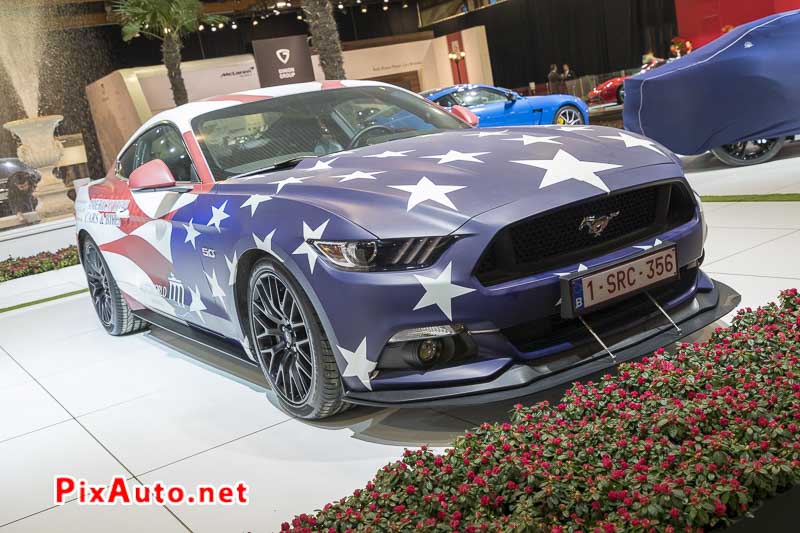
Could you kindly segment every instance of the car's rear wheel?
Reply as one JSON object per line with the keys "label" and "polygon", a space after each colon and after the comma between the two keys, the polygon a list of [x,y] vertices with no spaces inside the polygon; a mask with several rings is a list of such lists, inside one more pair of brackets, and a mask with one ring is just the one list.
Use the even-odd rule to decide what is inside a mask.
{"label": "car's rear wheel", "polygon": [[98,246],[90,237],[86,237],[83,243],[82,263],[86,274],[90,294],[93,306],[101,323],[108,333],[114,336],[118,336],[140,331],[146,328],[146,323],[133,315],[112,275]]}
{"label": "car's rear wheel", "polygon": [[582,114],[579,109],[571,105],[565,105],[558,110],[553,121],[554,124],[571,126],[572,125],[583,125],[585,122]]}
{"label": "car's rear wheel", "polygon": [[624,84],[618,88],[616,97],[617,99],[617,103],[620,105],[624,105],[625,97],[625,93]]}
{"label": "car's rear wheel", "polygon": [[265,258],[256,263],[250,277],[248,295],[250,336],[256,357],[278,400],[282,409],[294,416],[307,419],[318,419],[331,416],[343,410],[350,404],[343,403],[343,387],[334,354],[313,306],[302,288],[286,269],[270,258]]}
{"label": "car's rear wheel", "polygon": [[781,137],[782,138],[762,139],[725,145],[712,149],[711,152],[721,161],[726,164],[733,166],[745,166],[763,163],[773,158],[781,149],[785,143],[785,138]]}

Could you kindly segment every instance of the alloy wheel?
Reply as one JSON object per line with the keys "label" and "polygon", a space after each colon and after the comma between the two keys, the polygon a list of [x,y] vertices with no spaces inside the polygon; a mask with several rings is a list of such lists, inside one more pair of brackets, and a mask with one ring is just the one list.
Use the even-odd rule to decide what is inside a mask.
{"label": "alloy wheel", "polygon": [[94,245],[89,245],[86,250],[85,263],[85,268],[90,293],[93,305],[101,322],[106,328],[110,328],[113,324],[113,303],[109,278],[104,264],[99,251]]}
{"label": "alloy wheel", "polygon": [[721,147],[727,154],[736,159],[743,161],[756,161],[770,152],[777,142],[777,139],[758,139],[760,140],[747,141],[726,145]]}
{"label": "alloy wheel", "polygon": [[296,295],[280,277],[273,272],[265,273],[256,281],[251,302],[250,312],[255,346],[263,370],[270,380],[275,392],[286,402],[295,406],[303,405],[311,392],[314,375],[313,350],[306,319],[297,301]]}
{"label": "alloy wheel", "polygon": [[556,119],[556,123],[560,125],[581,125],[584,123],[583,118],[580,112],[576,109],[572,107],[564,107],[558,111]]}

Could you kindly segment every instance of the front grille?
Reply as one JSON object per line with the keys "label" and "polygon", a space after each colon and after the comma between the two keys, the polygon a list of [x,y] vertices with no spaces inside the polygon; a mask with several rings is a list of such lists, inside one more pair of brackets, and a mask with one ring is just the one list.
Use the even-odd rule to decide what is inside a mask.
{"label": "front grille", "polygon": [[[522,353],[533,352],[568,342],[575,349],[585,346],[589,351],[596,350],[595,341],[583,324],[579,319],[563,319],[560,314],[554,314],[548,317],[523,323],[501,330],[508,340]],[[592,312],[585,316],[592,328],[599,332],[606,343],[610,345],[623,339],[626,332],[645,321],[652,315],[664,318],[644,292],[624,299],[609,306]],[[698,269],[694,268],[690,270],[683,269],[679,279],[653,289],[649,291],[651,296],[662,305],[691,292],[696,284]]]}
{"label": "front grille", "polygon": [[[688,190],[681,183],[668,183],[629,190],[570,205],[516,222],[502,229],[495,237],[481,258],[474,273],[482,284],[491,285],[538,273],[562,265],[571,265],[609,252],[659,234],[667,230],[690,221],[694,213],[694,204]],[[584,219],[591,216],[600,217],[618,213],[598,238],[584,230],[579,230]]]}

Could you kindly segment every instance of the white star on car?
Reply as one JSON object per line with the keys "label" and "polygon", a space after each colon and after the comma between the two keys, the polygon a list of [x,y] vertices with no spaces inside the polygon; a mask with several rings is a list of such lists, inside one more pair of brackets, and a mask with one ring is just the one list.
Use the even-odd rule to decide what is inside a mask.
{"label": "white star on car", "polygon": [[436,185],[426,177],[422,177],[420,181],[415,185],[390,185],[389,187],[404,191],[411,194],[408,200],[407,211],[409,211],[419,204],[429,200],[445,206],[456,211],[458,211],[453,203],[447,196],[447,194],[465,188],[465,186],[452,186]]}
{"label": "white star on car", "polygon": [[452,262],[450,262],[437,278],[431,278],[415,274],[414,276],[417,280],[425,289],[425,293],[413,309],[418,310],[433,305],[437,305],[447,318],[452,320],[452,310],[451,305],[453,299],[458,297],[476,291],[473,289],[457,285],[451,283],[452,275]]}
{"label": "white star on car", "polygon": [[308,260],[311,274],[313,274],[315,265],[317,260],[317,251],[309,244],[308,240],[317,240],[321,239],[329,220],[327,220],[314,230],[312,230],[304,220],[303,225],[303,243],[291,254],[296,255],[306,255]]}
{"label": "white star on car", "polygon": [[653,245],[647,245],[635,246],[633,247],[644,251],[645,251],[649,250],[662,244],[662,240],[656,239]]}
{"label": "white star on car", "polygon": [[327,161],[322,161],[320,160],[316,162],[314,166],[304,170],[309,171],[332,170],[331,164],[335,162],[338,158],[338,156]]}
{"label": "white star on car", "polygon": [[656,142],[649,140],[636,137],[621,132],[617,135],[611,136],[601,136],[599,137],[624,142],[626,148],[643,147],[647,149],[666,156],[662,150],[655,146]]}
{"label": "white star on car", "polygon": [[265,251],[279,260],[279,261],[283,262],[283,260],[273,251],[272,246],[272,240],[277,230],[273,229],[272,231],[263,238],[263,240],[258,238],[255,234],[252,234],[255,243],[257,248],[261,250]]}
{"label": "white star on car", "polygon": [[414,150],[407,150],[403,151],[385,151],[379,154],[367,155],[363,157],[367,158],[386,158],[403,157],[407,157],[407,154],[416,151]]}
{"label": "white star on car", "polygon": [[280,193],[283,187],[289,184],[301,184],[305,180],[311,177],[298,178],[290,177],[283,180],[275,181],[269,184],[277,184],[277,189],[276,194]]}
{"label": "white star on car", "polygon": [[522,142],[523,146],[527,146],[531,144],[541,143],[550,144],[554,144],[561,145],[562,143],[552,140],[555,139],[560,138],[560,136],[535,136],[523,134],[522,137],[518,138],[503,139],[503,141],[511,141]]}
{"label": "white star on car", "polygon": [[214,226],[221,233],[220,223],[231,216],[224,212],[227,205],[227,199],[219,208],[212,206],[212,216],[208,223],[208,226]]}
{"label": "white star on car", "polygon": [[196,244],[195,240],[201,233],[195,229],[193,225],[193,219],[190,219],[189,223],[183,225],[187,233],[184,243],[191,242],[192,246],[196,251]]}
{"label": "white star on car", "polygon": [[372,390],[370,375],[375,369],[377,365],[377,361],[371,361],[367,359],[367,340],[365,336],[355,351],[347,350],[337,345],[337,347],[347,364],[345,369],[342,374],[343,377],[357,377],[368,390]]}
{"label": "white star on car", "polygon": [[590,126],[564,126],[556,128],[562,131],[568,132],[577,131],[593,131]]}
{"label": "white star on car", "polygon": [[204,272],[205,276],[208,280],[212,293],[212,297],[219,299],[221,305],[227,314],[227,309],[224,298],[225,298],[225,293],[218,282],[215,270],[212,269],[212,273],[211,276]]}
{"label": "white star on car", "polygon": [[204,311],[208,308],[203,304],[199,289],[196,284],[193,291],[190,286],[189,289],[191,296],[191,302],[189,308],[189,312],[196,313],[201,322],[205,323],[204,317],[202,315],[201,311]]}
{"label": "white star on car", "polygon": [[349,174],[343,175],[332,176],[332,178],[341,178],[339,181],[340,183],[354,180],[361,179],[376,180],[375,176],[379,174],[385,173],[387,171],[368,172],[356,171]]}
{"label": "white star on car", "polygon": [[464,136],[471,136],[480,138],[494,136],[502,136],[508,134],[508,130],[503,130],[499,131],[481,131],[477,133],[469,134]]}
{"label": "white star on car", "polygon": [[485,163],[476,157],[478,156],[490,154],[490,152],[464,153],[454,150],[449,150],[447,154],[439,155],[424,156],[421,158],[438,159],[440,160],[436,164],[444,164],[459,161],[481,163]]}
{"label": "white star on car", "polygon": [[225,261],[229,272],[229,278],[228,282],[229,286],[233,286],[235,283],[237,263],[238,256],[236,251],[234,251],[233,258],[229,260],[227,256],[224,256]]}
{"label": "white star on car", "polygon": [[251,215],[253,217],[259,205],[264,202],[268,201],[272,199],[272,197],[268,195],[253,194],[241,205],[241,209],[242,208],[250,207]]}
{"label": "white star on car", "polygon": [[606,192],[610,192],[609,188],[596,173],[621,167],[617,165],[603,163],[584,161],[579,160],[564,150],[560,149],[552,160],[520,160],[511,162],[547,170],[540,185],[540,189],[569,180],[575,180],[583,182],[598,188]]}

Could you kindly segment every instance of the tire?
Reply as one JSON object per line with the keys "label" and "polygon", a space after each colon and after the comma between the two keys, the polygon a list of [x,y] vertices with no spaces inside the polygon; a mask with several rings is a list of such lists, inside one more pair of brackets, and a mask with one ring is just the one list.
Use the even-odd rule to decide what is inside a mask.
{"label": "tire", "polygon": [[782,148],[786,141],[784,137],[771,139],[763,139],[726,145],[711,149],[711,151],[719,160],[728,165],[733,166],[746,166],[758,164],[766,162],[775,157]]}
{"label": "tire", "polygon": [[83,243],[82,263],[86,274],[93,306],[100,322],[109,334],[113,336],[120,336],[144,330],[148,326],[144,321],[134,316],[130,308],[127,304],[106,263],[98,246],[90,237],[86,237]]}
{"label": "tire", "polygon": [[617,103],[620,105],[624,105],[625,98],[625,94],[624,85],[621,85],[618,89],[616,95]]}
{"label": "tire", "polygon": [[305,419],[323,419],[334,415],[350,407],[343,400],[343,384],[330,343],[313,306],[300,285],[285,268],[271,258],[263,258],[254,265],[248,284],[248,330],[252,349],[264,374],[277,398],[281,408],[292,416]]}
{"label": "tire", "polygon": [[567,126],[576,125],[581,125],[585,124],[583,115],[579,109],[572,105],[565,105],[559,108],[554,117],[553,124],[558,124]]}

